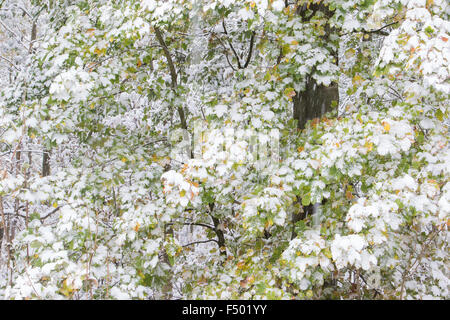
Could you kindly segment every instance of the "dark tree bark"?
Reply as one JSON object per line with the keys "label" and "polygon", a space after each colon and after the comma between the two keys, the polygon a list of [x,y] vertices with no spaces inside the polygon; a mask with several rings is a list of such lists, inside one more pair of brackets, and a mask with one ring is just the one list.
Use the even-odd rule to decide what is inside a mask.
{"label": "dark tree bark", "polygon": [[42,176],[44,177],[50,175],[50,149],[44,148],[44,151],[42,161]]}
{"label": "dark tree bark", "polygon": [[307,81],[306,88],[303,92],[298,93],[293,99],[293,117],[298,121],[296,126],[300,129],[304,129],[307,121],[316,118],[321,118],[326,113],[330,111],[332,106],[332,101],[338,102],[339,98],[338,86],[336,82],[327,87],[323,85],[318,85],[315,80],[310,77]]}
{"label": "dark tree bark", "polygon": [[[333,102],[338,104],[339,100],[338,82],[332,82],[329,87],[322,84],[318,84],[311,76],[307,76],[305,90],[301,92],[297,92],[293,99],[293,118],[297,120],[297,128],[301,130],[305,128],[307,121],[321,117],[332,109]],[[303,21],[307,22],[319,11],[329,18],[335,13],[322,4],[312,4],[308,7],[305,3],[297,9],[297,13],[301,16]],[[291,237],[295,238],[297,235],[295,231],[295,223],[306,218],[314,213],[314,204],[303,206],[303,212],[292,214],[292,232]],[[322,39],[329,41],[330,36],[333,31],[327,24],[325,28],[325,34]],[[338,63],[338,54],[335,50],[332,54],[337,65]],[[297,202],[301,203],[301,199],[297,197]]]}
{"label": "dark tree bark", "polygon": [[0,222],[0,249],[2,248],[2,244],[4,231],[3,224],[4,223]]}
{"label": "dark tree bark", "polygon": [[[177,87],[177,74],[174,63],[171,56],[170,52],[165,42],[161,31],[158,27],[154,27],[156,37],[163,50],[163,51],[168,63],[169,69],[171,76],[171,85],[172,89],[176,95]],[[183,129],[187,130],[187,123],[185,114],[184,110],[182,106],[178,106],[177,109],[179,114],[181,125]]]}
{"label": "dark tree bark", "polygon": [[217,238],[217,243],[219,247],[220,254],[226,256],[227,254],[226,250],[224,233],[220,227],[220,220],[217,218],[213,216],[213,212],[215,204],[214,203],[210,203],[209,205],[210,213],[214,226],[214,230],[218,239]]}
{"label": "dark tree bark", "polygon": [[[44,177],[50,175],[50,149],[48,149],[44,147],[42,161],[42,176]],[[29,54],[32,54],[34,51],[33,44],[34,42],[37,38],[37,24],[35,20],[32,25],[31,33],[30,38]],[[48,116],[45,120],[49,120]],[[31,159],[30,162],[31,164]]]}
{"label": "dark tree bark", "polygon": [[[338,82],[332,82],[330,86],[320,85],[309,75],[306,80],[306,85],[305,90],[301,92],[297,92],[293,99],[293,117],[298,121],[296,126],[300,129],[304,129],[307,121],[316,118],[320,118],[326,113],[330,111],[332,106],[332,101],[339,102]],[[314,15],[319,12],[329,19],[333,16],[334,12],[328,9],[330,8],[321,4],[312,4],[308,6],[305,4],[298,7],[297,12],[305,23],[309,21]],[[322,39],[326,42],[330,41],[330,35],[334,30],[327,24],[325,27],[325,34]],[[336,65],[338,65],[338,53],[332,50],[331,54],[334,58]]]}

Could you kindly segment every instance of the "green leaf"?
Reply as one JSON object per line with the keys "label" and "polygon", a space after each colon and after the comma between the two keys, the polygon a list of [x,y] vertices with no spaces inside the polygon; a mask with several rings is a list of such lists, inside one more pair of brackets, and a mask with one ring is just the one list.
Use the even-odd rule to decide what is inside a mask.
{"label": "green leaf", "polygon": [[441,121],[443,121],[444,117],[444,113],[439,109],[438,109],[435,114],[437,118]]}
{"label": "green leaf", "polygon": [[311,204],[311,196],[312,195],[308,194],[302,197],[302,204],[303,206],[307,206]]}
{"label": "green leaf", "polygon": [[429,26],[424,30],[428,35],[432,35],[434,33],[434,29],[430,26]]}

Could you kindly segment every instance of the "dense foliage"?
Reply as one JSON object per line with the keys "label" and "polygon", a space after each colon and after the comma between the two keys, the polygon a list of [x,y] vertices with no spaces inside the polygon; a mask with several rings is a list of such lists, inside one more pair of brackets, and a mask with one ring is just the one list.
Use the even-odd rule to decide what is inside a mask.
{"label": "dense foliage", "polygon": [[[450,214],[450,159],[448,129],[450,82],[450,7],[446,0],[158,0],[0,0],[0,297],[7,299],[218,299],[445,299],[449,297],[448,230]],[[321,102],[321,111],[312,102],[314,116],[296,116],[302,98]],[[340,98],[322,98],[335,87]]]}

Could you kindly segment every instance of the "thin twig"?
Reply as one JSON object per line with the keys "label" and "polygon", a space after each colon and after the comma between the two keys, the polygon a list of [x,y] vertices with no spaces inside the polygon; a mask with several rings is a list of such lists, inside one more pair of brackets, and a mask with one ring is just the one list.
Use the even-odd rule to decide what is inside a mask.
{"label": "thin twig", "polygon": [[198,244],[206,243],[210,242],[214,242],[218,243],[218,241],[214,239],[208,239],[210,240],[198,241],[194,242],[183,245],[182,247],[186,247],[191,245]]}
{"label": "thin twig", "polygon": [[11,61],[5,57],[1,55],[0,54],[0,58],[1,58],[6,61],[15,69],[16,69],[16,71],[20,72],[21,70]]}

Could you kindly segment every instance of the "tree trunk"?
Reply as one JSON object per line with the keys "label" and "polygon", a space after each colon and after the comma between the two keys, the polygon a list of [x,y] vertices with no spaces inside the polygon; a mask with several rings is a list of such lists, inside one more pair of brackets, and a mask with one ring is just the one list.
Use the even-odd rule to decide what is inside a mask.
{"label": "tree trunk", "polygon": [[50,175],[50,149],[44,148],[44,151],[42,161],[42,176],[44,177]]}
{"label": "tree trunk", "polygon": [[[330,111],[332,106],[332,102],[334,101],[338,102],[339,98],[338,83],[336,82],[331,83],[328,87],[321,84],[317,84],[315,80],[309,75],[306,80],[306,85],[305,90],[301,92],[297,92],[293,99],[293,115],[294,119],[298,120],[297,127],[300,129],[304,129],[307,121],[316,118],[320,118],[326,113]],[[297,8],[297,13],[305,23],[315,16],[316,12],[319,12],[329,19],[333,16],[334,12],[329,9],[329,7],[319,3],[319,4],[302,5]],[[327,22],[324,29],[325,33],[322,38],[325,42],[329,42],[334,29],[332,29]],[[334,58],[336,65],[338,65],[338,52],[335,51],[330,53]]]}
{"label": "tree trunk", "polygon": [[316,118],[321,118],[326,113],[330,111],[332,106],[332,101],[338,102],[339,98],[338,86],[337,83],[333,83],[328,87],[322,85],[318,85],[315,80],[310,77],[307,81],[306,88],[303,92],[298,93],[293,100],[293,117],[298,121],[296,126],[300,129],[304,129],[307,121]]}
{"label": "tree trunk", "polygon": [[225,240],[223,231],[220,228],[220,223],[219,219],[214,217],[211,214],[211,217],[213,221],[214,226],[214,230],[216,234],[218,239],[218,243],[219,249],[220,254],[226,256],[227,254],[225,244]]}
{"label": "tree trunk", "polygon": [[[306,85],[304,91],[296,93],[293,99],[293,117],[297,122],[297,128],[301,130],[305,128],[307,121],[317,118],[321,118],[325,114],[331,110],[334,102],[338,106],[339,99],[338,82],[332,82],[328,87],[322,84],[319,84],[309,75],[306,80]],[[309,20],[319,11],[329,18],[334,14],[328,7],[321,4],[312,4],[309,6],[305,4],[297,9],[297,14],[301,16],[303,21],[307,22]],[[292,223],[292,231],[291,238],[295,238],[297,235],[295,231],[295,223],[315,213],[314,203],[303,207],[303,213],[293,213],[291,221]],[[323,40],[328,41],[333,30],[327,23]],[[338,64],[338,52],[332,52],[336,64]],[[301,203],[301,199],[297,197],[297,202]]]}
{"label": "tree trunk", "polygon": [[213,216],[214,206],[215,208],[215,203],[213,203],[215,202],[209,203],[209,213],[214,225],[214,230],[218,239],[217,238],[217,243],[219,247],[219,251],[221,255],[226,256],[227,256],[227,254],[225,244],[225,239],[224,234],[221,228],[220,227],[220,220],[217,218]]}

